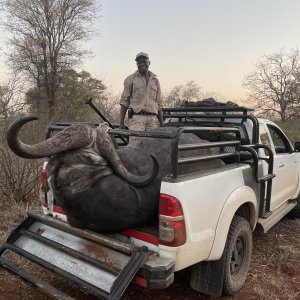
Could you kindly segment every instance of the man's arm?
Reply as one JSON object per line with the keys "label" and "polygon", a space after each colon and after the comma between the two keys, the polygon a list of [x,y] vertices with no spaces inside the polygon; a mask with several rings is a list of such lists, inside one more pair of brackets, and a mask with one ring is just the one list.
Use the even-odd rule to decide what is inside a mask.
{"label": "man's arm", "polygon": [[120,107],[120,121],[119,128],[122,129],[126,129],[125,122],[124,124],[125,116],[127,111],[127,107],[125,107],[125,106],[121,104]]}

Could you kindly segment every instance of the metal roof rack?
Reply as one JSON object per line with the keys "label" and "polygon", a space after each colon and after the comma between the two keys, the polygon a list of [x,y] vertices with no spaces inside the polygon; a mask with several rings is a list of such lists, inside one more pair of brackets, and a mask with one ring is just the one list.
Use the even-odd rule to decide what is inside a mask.
{"label": "metal roof rack", "polygon": [[163,108],[163,113],[164,111],[165,116],[169,116],[173,113],[193,112],[202,113],[214,112],[216,113],[218,112],[223,114],[230,113],[241,113],[244,115],[248,115],[250,111],[254,111],[254,109],[243,107],[245,106],[232,106],[221,105],[217,106],[193,106],[181,107],[167,108]]}
{"label": "metal roof rack", "polygon": [[253,140],[253,143],[258,143],[258,120],[254,115],[249,112],[254,112],[254,109],[249,108],[241,106],[215,105],[213,106],[187,106],[168,108],[163,108],[163,116],[165,119],[170,118],[177,118],[180,123],[182,119],[187,118],[196,118],[209,120],[212,118],[219,118],[221,126],[225,120],[234,119],[241,120],[241,124],[247,120],[250,120],[253,124],[253,132],[252,136]]}

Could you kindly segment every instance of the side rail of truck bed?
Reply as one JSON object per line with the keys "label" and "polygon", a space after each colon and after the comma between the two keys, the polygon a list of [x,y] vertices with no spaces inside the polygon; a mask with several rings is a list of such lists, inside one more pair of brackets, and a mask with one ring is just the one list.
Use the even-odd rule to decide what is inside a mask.
{"label": "side rail of truck bed", "polygon": [[[230,127],[192,127],[190,126],[186,127],[180,127],[170,133],[163,130],[158,129],[153,132],[132,131],[115,129],[109,132],[116,137],[121,136],[127,136],[125,137],[133,136],[170,139],[171,155],[171,178],[176,179],[178,175],[178,167],[184,164],[195,163],[210,160],[219,159],[234,158],[236,162],[239,162],[240,152],[240,133],[238,128]],[[182,133],[193,133],[197,135],[204,132],[205,132],[211,135],[219,135],[230,133],[232,137],[233,135],[235,140],[211,142],[203,142],[195,144],[179,144],[179,140]],[[214,148],[218,148],[217,154],[204,155],[184,158],[179,158],[179,152],[190,150],[205,149],[212,149]]]}

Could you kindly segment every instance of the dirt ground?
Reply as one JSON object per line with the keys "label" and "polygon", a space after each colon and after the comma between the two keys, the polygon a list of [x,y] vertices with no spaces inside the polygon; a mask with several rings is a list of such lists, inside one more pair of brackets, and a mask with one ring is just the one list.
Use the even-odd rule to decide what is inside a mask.
{"label": "dirt ground", "polygon": [[[275,226],[266,234],[262,236],[254,235],[254,246],[249,275],[244,288],[237,294],[233,297],[223,297],[218,299],[232,299],[285,300],[300,299],[300,220],[292,220],[285,218],[280,223]],[[162,299],[167,300],[185,299],[189,300],[196,299],[213,299],[213,298],[200,294],[190,289],[189,284],[189,269],[175,273],[175,281],[171,286],[164,290],[156,291],[149,291],[131,284],[120,299],[125,300],[152,299],[158,300]],[[33,288],[24,283],[19,279],[0,269],[0,300],[23,300],[32,299],[45,300],[49,298]],[[24,217],[26,205],[0,203],[0,243],[3,244],[9,233]],[[85,300],[92,300],[97,299],[93,296],[87,295],[53,275],[30,266],[24,266],[29,268],[37,278],[47,278],[48,282],[68,293],[76,299]]]}

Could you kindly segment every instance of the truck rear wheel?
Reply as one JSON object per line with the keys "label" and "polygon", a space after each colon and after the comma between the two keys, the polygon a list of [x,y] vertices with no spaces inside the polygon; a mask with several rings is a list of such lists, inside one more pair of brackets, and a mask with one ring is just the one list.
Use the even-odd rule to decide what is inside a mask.
{"label": "truck rear wheel", "polygon": [[224,251],[225,257],[225,266],[223,284],[223,295],[232,295],[239,291],[243,286],[247,277],[251,258],[252,250],[252,232],[248,221],[240,216],[234,216],[229,231]]}
{"label": "truck rear wheel", "polygon": [[240,216],[234,216],[230,226],[225,247],[221,258],[216,261],[203,261],[194,265],[192,268],[190,283],[191,288],[197,291],[211,296],[218,297],[222,295],[232,295],[239,291],[243,286],[248,274],[252,251],[252,232],[248,221]]}

